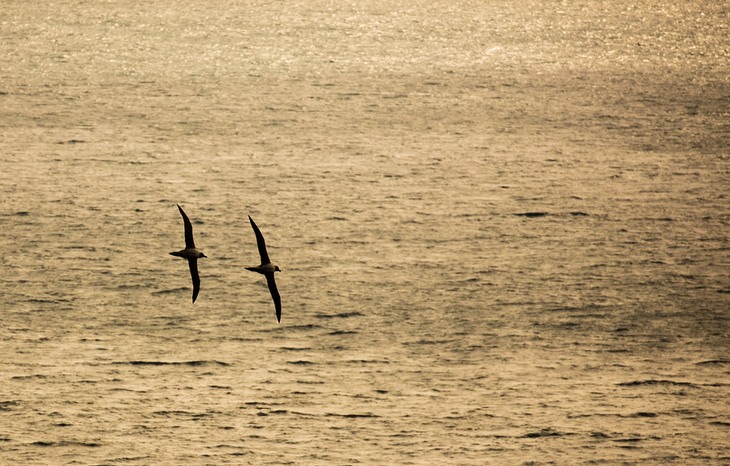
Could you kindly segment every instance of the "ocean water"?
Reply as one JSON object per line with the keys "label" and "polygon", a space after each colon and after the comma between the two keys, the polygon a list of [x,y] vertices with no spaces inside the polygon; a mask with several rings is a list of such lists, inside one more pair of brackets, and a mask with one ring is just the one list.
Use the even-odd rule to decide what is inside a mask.
{"label": "ocean water", "polygon": [[[28,2],[12,0],[0,4],[0,244],[2,252],[0,354],[0,464],[167,465],[195,464],[398,465],[569,464],[730,464],[730,91],[727,5],[712,1],[567,2],[509,1],[125,1]],[[244,270],[259,260],[247,215],[253,216],[266,238],[284,305],[279,325],[263,277]],[[200,261],[201,293],[193,305],[186,262],[167,254],[185,246],[177,203],[193,221],[196,243],[209,257]]]}

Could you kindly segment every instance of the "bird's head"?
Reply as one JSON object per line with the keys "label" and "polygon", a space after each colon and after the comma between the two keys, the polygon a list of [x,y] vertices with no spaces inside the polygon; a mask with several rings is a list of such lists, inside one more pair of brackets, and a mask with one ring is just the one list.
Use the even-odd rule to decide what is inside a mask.
{"label": "bird's head", "polygon": [[281,269],[277,266],[275,266],[274,271],[277,272],[281,272]]}
{"label": "bird's head", "polygon": [[199,258],[207,258],[207,257],[204,253],[200,252]]}

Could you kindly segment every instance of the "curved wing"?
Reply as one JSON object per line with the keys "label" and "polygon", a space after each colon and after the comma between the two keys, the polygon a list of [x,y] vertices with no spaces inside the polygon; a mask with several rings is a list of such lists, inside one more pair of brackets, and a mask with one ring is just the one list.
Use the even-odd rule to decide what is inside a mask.
{"label": "curved wing", "polygon": [[177,206],[183,218],[185,231],[185,239],[186,249],[195,248],[192,225],[189,219],[181,207],[178,204]]}
{"label": "curved wing", "polygon": [[[249,214],[248,218],[255,233],[259,252],[261,260],[261,265],[264,265],[270,263],[269,257],[267,252],[264,238],[259,229]],[[276,289],[274,284],[274,290]]]}
{"label": "curved wing", "polygon": [[189,258],[188,261],[193,285],[193,289],[192,302],[194,303],[199,293],[200,289],[200,280],[197,265],[197,258]]}
{"label": "curved wing", "polygon": [[277,321],[280,322],[281,316],[281,301],[279,293],[275,282],[274,273],[270,272],[265,274],[269,290],[272,296],[275,306]]}

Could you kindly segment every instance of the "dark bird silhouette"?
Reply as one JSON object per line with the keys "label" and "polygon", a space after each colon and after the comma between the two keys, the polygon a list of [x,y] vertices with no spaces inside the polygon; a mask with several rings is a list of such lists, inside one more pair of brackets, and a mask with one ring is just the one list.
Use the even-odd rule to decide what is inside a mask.
{"label": "dark bird silhouette", "polygon": [[188,261],[193,284],[193,289],[192,302],[194,303],[198,295],[200,288],[200,280],[197,265],[197,260],[200,258],[206,258],[207,256],[201,251],[196,248],[194,242],[192,225],[189,219],[181,207],[177,205],[184,222],[185,236],[185,249],[178,251],[168,253],[174,256],[186,258]]}
{"label": "dark bird silhouette", "polygon": [[259,266],[253,267],[246,267],[247,270],[253,271],[262,274],[266,277],[268,287],[274,302],[276,313],[277,321],[280,322],[281,316],[281,300],[275,281],[274,273],[281,271],[279,267],[271,263],[267,252],[264,238],[259,229],[251,217],[248,217],[256,237],[261,263]]}

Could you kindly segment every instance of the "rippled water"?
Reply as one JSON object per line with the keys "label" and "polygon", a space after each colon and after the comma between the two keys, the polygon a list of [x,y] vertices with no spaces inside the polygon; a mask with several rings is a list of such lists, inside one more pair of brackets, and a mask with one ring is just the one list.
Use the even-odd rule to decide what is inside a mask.
{"label": "rippled water", "polygon": [[[0,397],[0,464],[730,464],[730,287],[728,9],[722,2],[546,2],[466,1],[85,2],[3,2],[0,11],[0,247],[3,253]],[[259,262],[249,213],[264,232],[272,259],[284,270],[276,276],[283,302],[282,323],[278,325],[264,279],[243,269]],[[194,305],[186,262],[167,254],[184,246],[178,202],[193,221],[197,245],[209,256],[199,262],[202,290]]]}

